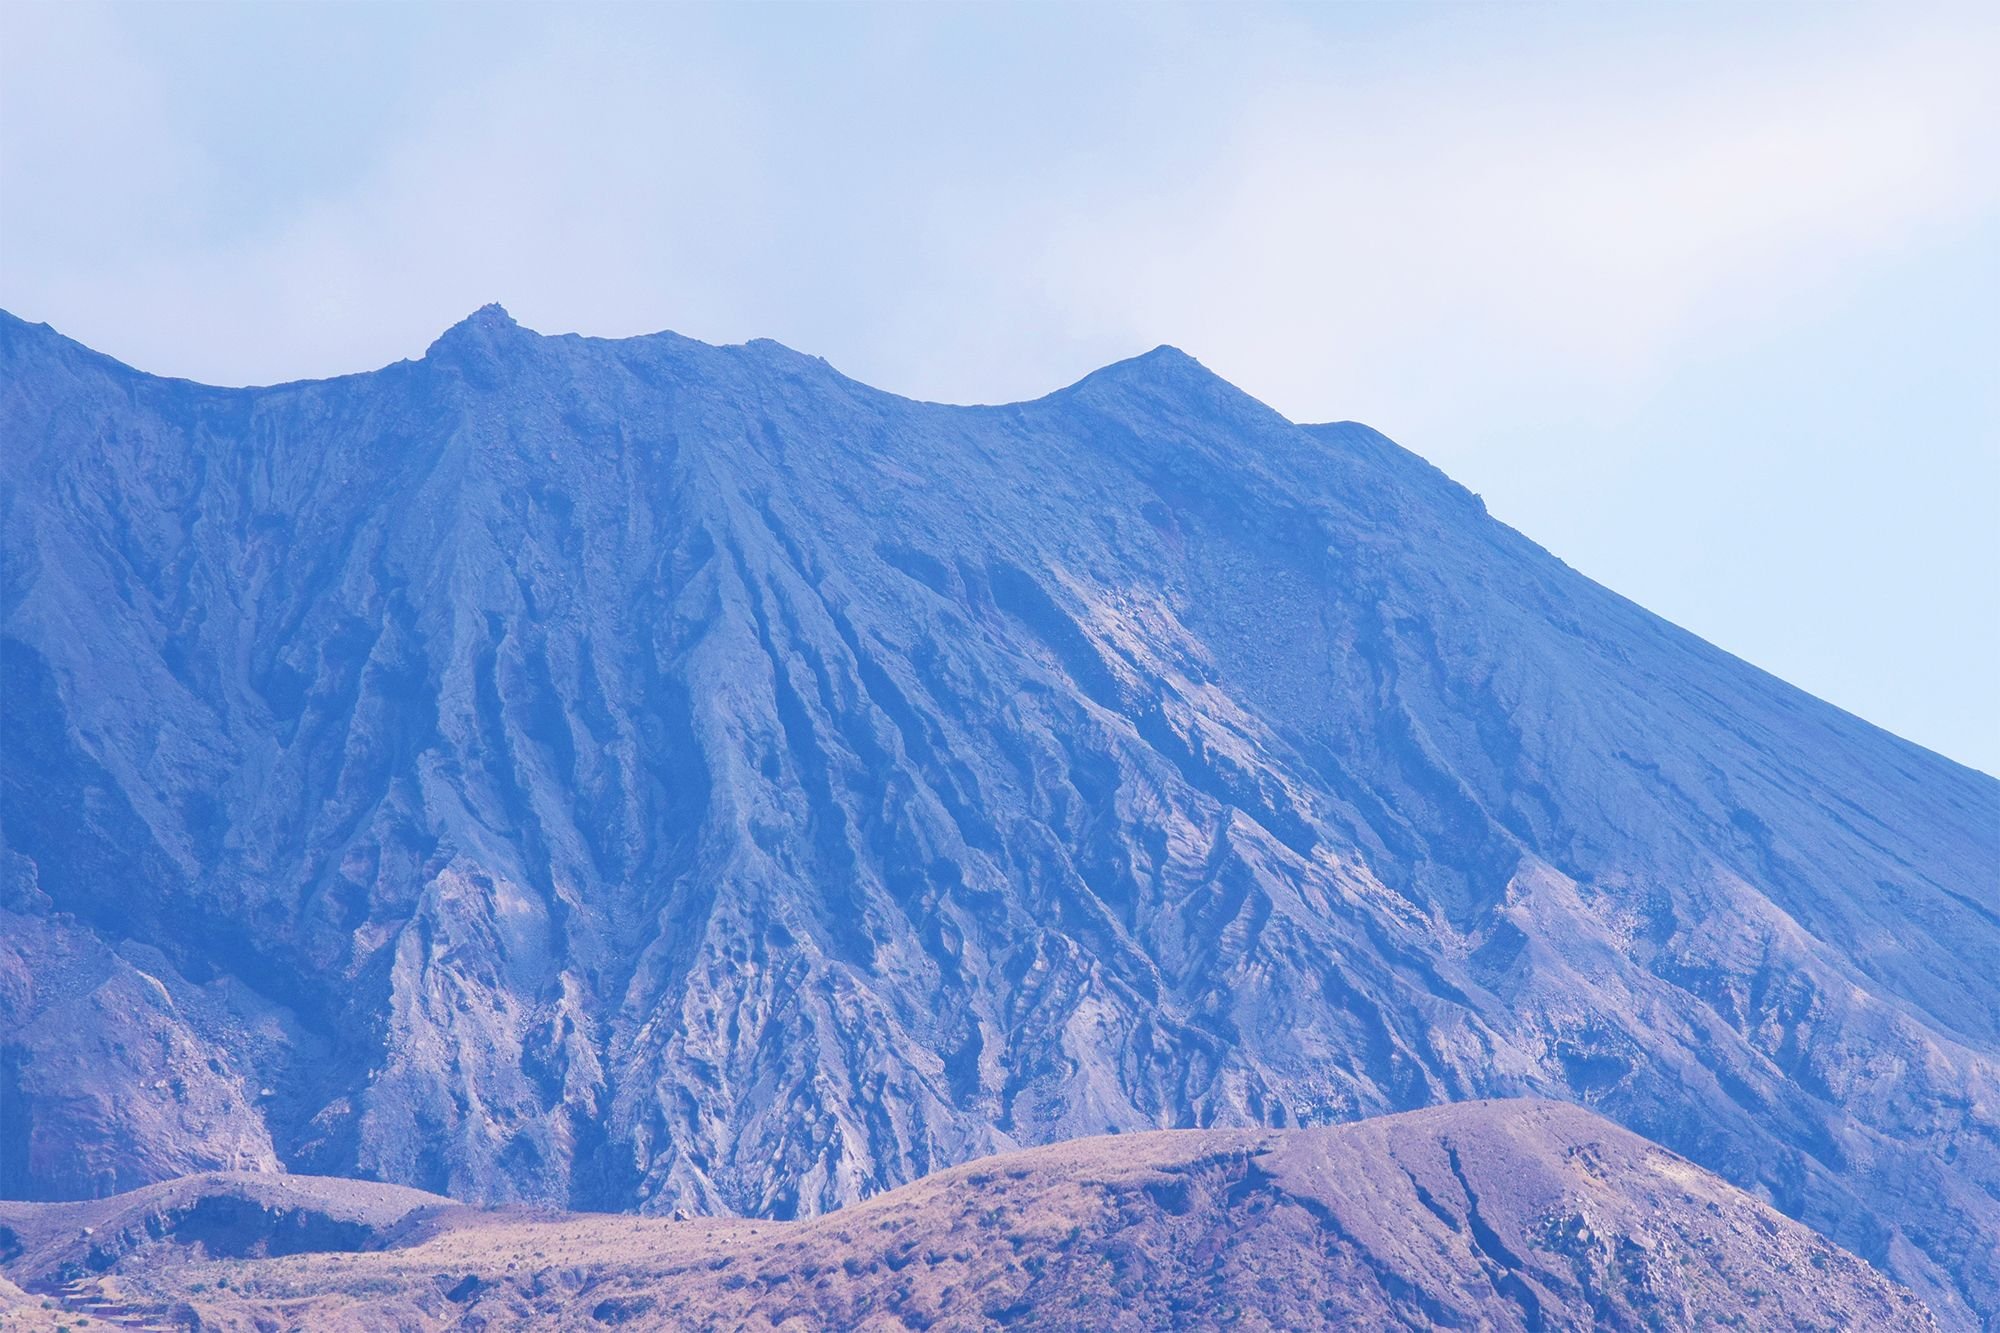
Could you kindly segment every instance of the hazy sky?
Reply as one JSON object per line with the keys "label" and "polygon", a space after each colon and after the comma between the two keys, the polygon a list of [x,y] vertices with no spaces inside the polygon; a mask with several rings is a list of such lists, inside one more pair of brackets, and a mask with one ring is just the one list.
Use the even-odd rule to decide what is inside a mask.
{"label": "hazy sky", "polygon": [[1038,396],[1106,362],[1170,341],[1297,420],[1364,419],[1482,492],[1492,510],[1597,579],[1764,668],[1959,760],[2000,773],[2000,386],[2000,29],[1991,6],[1342,4],[1322,7],[862,6],[63,5],[0,4],[0,303],[146,369],[232,384],[341,373],[419,354],[439,330],[491,299],[534,329],[615,335],[669,328],[716,342],[773,336],[886,389],[951,402]]}

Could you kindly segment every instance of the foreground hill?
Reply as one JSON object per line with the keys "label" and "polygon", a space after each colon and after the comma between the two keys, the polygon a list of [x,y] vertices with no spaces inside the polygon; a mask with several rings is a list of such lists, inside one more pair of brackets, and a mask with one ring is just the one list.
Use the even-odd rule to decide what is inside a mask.
{"label": "foreground hill", "polygon": [[1791,689],[1602,590],[1487,516],[1475,498],[1362,426],[1298,427],[1166,348],[1030,404],[955,409],[882,395],[778,345],[538,337],[489,308],[448,332],[422,360],[331,381],[232,391],[144,376],[36,326],[0,318],[0,1024],[0,1195],[76,1199],[215,1168],[371,1176],[476,1202],[792,1217],[822,1212],[992,1151],[1117,1130],[1320,1125],[1440,1102],[1532,1094],[1588,1105],[1746,1187],[1904,1280],[1957,1327],[2000,1321],[2000,785]]}
{"label": "foreground hill", "polygon": [[[44,1281],[73,1274],[87,1244],[116,1266],[66,1293],[72,1305],[218,1329],[515,1327],[832,1328],[1267,1328],[1932,1329],[1930,1316],[1913,1297],[1843,1251],[1689,1163],[1580,1109],[1545,1102],[1461,1104],[1318,1131],[1170,1131],[1088,1139],[981,1160],[809,1222],[665,1221],[600,1215],[542,1217],[442,1208],[423,1196],[367,1198],[353,1181],[210,1176],[83,1206],[98,1223],[85,1241],[59,1205],[14,1205],[0,1214],[20,1229],[68,1236],[73,1251],[13,1263]],[[276,1254],[307,1212],[351,1231],[343,1250],[231,1261],[215,1254]],[[225,1210],[239,1219],[232,1233],[214,1224]]]}

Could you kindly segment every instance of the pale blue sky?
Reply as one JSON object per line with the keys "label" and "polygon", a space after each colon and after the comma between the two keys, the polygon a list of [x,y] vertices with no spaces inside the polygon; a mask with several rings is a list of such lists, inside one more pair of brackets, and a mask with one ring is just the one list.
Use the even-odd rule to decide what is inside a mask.
{"label": "pale blue sky", "polygon": [[1780,5],[882,6],[65,5],[15,2],[0,8],[0,303],[147,369],[230,384],[339,373],[418,354],[439,330],[490,299],[535,329],[616,335],[669,328],[718,342],[773,336],[886,389],[949,401],[999,401],[1044,393],[1105,362],[1171,341],[1297,420],[1365,419],[1483,493],[1493,511],[1597,579],[1761,666],[1951,757],[2000,773],[2000,91],[2000,27],[1983,7]]}

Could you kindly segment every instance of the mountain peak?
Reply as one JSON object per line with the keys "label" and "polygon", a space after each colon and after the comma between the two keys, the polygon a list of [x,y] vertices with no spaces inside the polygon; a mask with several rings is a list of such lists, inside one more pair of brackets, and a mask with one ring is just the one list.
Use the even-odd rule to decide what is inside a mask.
{"label": "mountain peak", "polygon": [[516,329],[520,327],[503,306],[496,301],[483,305],[459,322],[454,328],[469,328],[485,331]]}
{"label": "mountain peak", "polygon": [[1195,377],[1220,379],[1196,358],[1172,345],[1163,343],[1146,352],[1105,366],[1098,374],[1116,374],[1122,376],[1143,375],[1149,378],[1171,378],[1182,379]]}
{"label": "mountain peak", "polygon": [[427,358],[457,350],[490,349],[503,340],[528,332],[519,325],[501,304],[494,302],[482,306],[443,332],[431,345],[426,354]]}
{"label": "mountain peak", "polygon": [[[1859,1236],[1953,1328],[2000,1330],[2000,1098],[1999,785],[1814,700],[1627,603],[1473,512],[1467,495],[1370,430],[1296,426],[1171,347],[1156,348],[1012,411],[876,398],[768,344],[542,337],[489,306],[450,330],[423,364],[212,399],[70,353],[0,361],[0,723],[1,1192],[82,1198],[161,1176],[250,1166],[349,1173],[484,1200],[792,1217],[828,1211],[990,1151],[1107,1129],[1335,1122],[1422,1102],[1534,1093],[1608,1112],[1837,1236]],[[1453,1120],[1451,1145],[1424,1149],[1426,1191],[1474,1191],[1479,1124]],[[1227,1194],[1242,1170],[1204,1167],[1173,1187]],[[1485,1218],[1523,1260],[1532,1247],[1491,1204]],[[65,984],[87,969],[104,1002],[76,1007]],[[1565,1228],[1570,1257],[1617,1254]],[[1916,1070],[1889,1090],[1850,1071]],[[207,1022],[213,985],[240,1021]]]}
{"label": "mountain peak", "polygon": [[1092,372],[1059,393],[1066,394],[1082,390],[1107,387],[1134,388],[1156,391],[1163,387],[1187,389],[1199,385],[1234,387],[1191,355],[1169,344],[1161,344],[1146,352],[1108,364]]}

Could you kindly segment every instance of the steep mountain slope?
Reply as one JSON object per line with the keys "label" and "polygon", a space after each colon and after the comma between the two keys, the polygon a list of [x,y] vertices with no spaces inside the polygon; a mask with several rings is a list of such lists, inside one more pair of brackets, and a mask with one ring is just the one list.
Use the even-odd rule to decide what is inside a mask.
{"label": "steep mountain slope", "polygon": [[232,391],[146,377],[19,320],[0,321],[5,793],[0,803],[0,1194],[88,1196],[187,1171],[266,1166],[375,1177],[470,1199],[792,1217],[824,1210],[987,1152],[1116,1129],[1321,1124],[1444,1101],[1530,1093],[1584,1103],[1749,1188],[1912,1285],[1948,1323],[2000,1322],[2000,785],[1802,695],[1591,584],[1485,514],[1476,499],[1362,426],[1297,427],[1166,348],[1030,404],[954,409],[881,395],[779,345],[540,338],[488,307],[443,336],[422,361],[331,381]]}
{"label": "steep mountain slope", "polygon": [[[1914,1298],[1847,1253],[1690,1164],[1574,1106],[1491,1101],[1437,1108],[1337,1128],[1281,1131],[1168,1131],[1081,1140],[980,1160],[808,1223],[663,1222],[602,1215],[542,1217],[429,1208],[411,1218],[412,1200],[374,1200],[374,1229],[304,1239],[296,1217],[360,1217],[353,1183],[310,1177],[200,1177],[94,1204],[0,1206],[0,1221],[24,1228],[36,1258],[6,1264],[30,1283],[77,1273],[65,1293],[73,1308],[149,1314],[157,1323],[218,1329],[308,1326],[318,1330],[457,1327],[846,1328],[1279,1328],[1689,1329],[1723,1327],[1925,1330],[1936,1326]],[[59,1237],[73,1257],[55,1269],[39,1231]],[[93,1237],[77,1240],[79,1216],[96,1219]]]}

